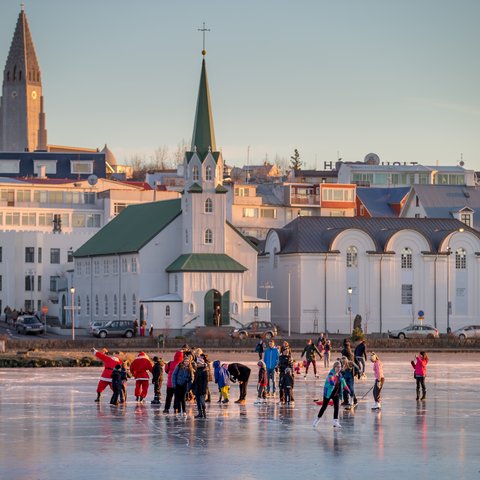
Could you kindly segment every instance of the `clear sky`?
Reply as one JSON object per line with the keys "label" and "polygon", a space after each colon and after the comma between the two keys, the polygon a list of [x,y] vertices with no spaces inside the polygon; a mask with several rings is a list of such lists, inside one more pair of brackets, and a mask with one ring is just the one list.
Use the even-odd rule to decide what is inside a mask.
{"label": "clear sky", "polygon": [[[296,147],[309,168],[322,168],[324,161],[335,161],[337,154],[345,160],[362,160],[368,152],[376,152],[383,161],[414,161],[427,165],[455,165],[462,154],[467,168],[480,169],[480,63],[477,55],[480,44],[480,0],[243,0],[239,1],[217,0],[25,0],[26,10],[42,72],[49,143],[101,148],[106,142],[122,163],[136,153],[150,155],[157,147],[168,146],[172,152],[183,139],[190,143],[201,63],[202,35],[198,30],[204,20],[211,31],[207,35],[207,63],[217,142],[227,163],[237,165],[246,164],[249,145],[251,164],[278,156],[288,158]],[[20,7],[18,0],[0,0],[0,65],[3,70]]]}

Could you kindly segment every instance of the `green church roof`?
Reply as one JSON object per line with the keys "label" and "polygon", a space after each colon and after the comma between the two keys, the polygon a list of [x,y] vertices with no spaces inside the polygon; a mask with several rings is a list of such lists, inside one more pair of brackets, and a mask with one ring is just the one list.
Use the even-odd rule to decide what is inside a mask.
{"label": "green church roof", "polygon": [[173,272],[243,272],[248,269],[226,254],[183,254],[176,259],[173,263],[166,268],[166,271],[170,273]]}
{"label": "green church roof", "polygon": [[175,199],[129,206],[107,224],[81,247],[74,252],[74,257],[84,257],[121,254],[137,252],[177,217],[181,214],[181,203],[180,199]]}
{"label": "green church roof", "polygon": [[197,183],[193,183],[188,190],[188,193],[202,193],[203,191],[202,187]]}
{"label": "green church roof", "polygon": [[205,59],[203,59],[201,73],[198,95],[195,119],[192,140],[191,150],[198,152],[201,158],[206,156],[209,151],[216,152],[216,146],[212,111],[211,107],[210,98],[206,68]]}

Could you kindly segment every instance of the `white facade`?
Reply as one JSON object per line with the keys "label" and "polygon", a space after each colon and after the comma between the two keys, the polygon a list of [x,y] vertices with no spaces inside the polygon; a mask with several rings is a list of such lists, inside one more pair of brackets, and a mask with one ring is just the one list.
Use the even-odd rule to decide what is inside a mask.
{"label": "white facade", "polygon": [[[455,222],[452,233],[446,232],[436,252],[427,236],[418,231],[400,227],[390,236],[381,252],[377,247],[378,241],[364,230],[353,228],[338,229],[328,250],[316,253],[294,253],[282,254],[281,233],[272,230],[267,237],[265,252],[259,263],[259,284],[270,282],[273,286],[269,295],[272,301],[272,321],[287,329],[289,324],[292,331],[301,333],[327,331],[333,333],[349,333],[355,315],[361,314],[363,330],[369,333],[380,332],[401,328],[417,320],[419,310],[425,313],[425,323],[436,326],[441,332],[478,322],[480,314],[480,299],[477,293],[480,286],[480,237],[471,231],[455,231],[459,223]],[[447,308],[449,300],[451,304],[450,314]]]}

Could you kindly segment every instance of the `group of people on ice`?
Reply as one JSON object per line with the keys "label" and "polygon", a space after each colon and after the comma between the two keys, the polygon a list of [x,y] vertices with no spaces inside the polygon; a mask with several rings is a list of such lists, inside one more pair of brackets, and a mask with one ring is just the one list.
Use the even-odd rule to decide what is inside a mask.
{"label": "group of people on ice", "polygon": [[[140,352],[129,366],[115,355],[107,352],[92,349],[92,353],[105,365],[98,384],[96,402],[100,401],[102,392],[109,386],[113,392],[110,402],[113,405],[125,404],[127,399],[127,382],[132,376],[135,382],[135,400],[141,404],[147,398],[150,380],[155,391],[151,405],[160,405],[161,391],[165,372],[167,376],[166,396],[163,413],[168,414],[173,405],[173,412],[178,416],[186,416],[186,401],[195,401],[198,413],[195,418],[206,418],[207,414],[206,404],[212,401],[209,383],[214,381],[218,390],[218,403],[229,404],[230,388],[233,382],[239,384],[239,397],[234,403],[245,404],[251,370],[248,366],[236,362],[227,364],[217,360],[213,362],[213,369],[207,354],[199,348],[191,349],[187,344],[175,353],[173,359],[167,363],[155,356],[151,360],[144,352]],[[366,378],[365,370],[367,357],[366,343],[363,339],[353,351],[349,340],[345,339],[340,357],[336,359],[326,377],[323,390],[323,398],[315,400],[321,407],[313,423],[314,428],[318,425],[329,404],[334,406],[333,424],[334,428],[341,428],[338,418],[340,405],[344,406],[347,410],[354,409],[358,402],[355,392],[355,379]],[[301,368],[294,360],[290,346],[286,340],[277,348],[273,339],[269,339],[268,346],[262,349],[262,358],[258,361],[257,398],[253,404],[258,405],[267,403],[267,398],[276,396],[278,390],[280,404],[294,405],[295,374],[301,375]],[[420,352],[411,363],[414,370],[417,392],[417,400],[425,400],[426,396],[425,380],[428,357],[425,352]],[[383,365],[378,355],[372,351],[370,359],[373,365],[374,383],[372,387],[374,400],[373,410],[381,410],[381,394],[384,383]],[[322,342],[320,338],[316,345],[309,339],[300,356],[306,358],[305,379],[311,364],[317,379],[316,355],[325,358],[325,351],[317,347]]]}

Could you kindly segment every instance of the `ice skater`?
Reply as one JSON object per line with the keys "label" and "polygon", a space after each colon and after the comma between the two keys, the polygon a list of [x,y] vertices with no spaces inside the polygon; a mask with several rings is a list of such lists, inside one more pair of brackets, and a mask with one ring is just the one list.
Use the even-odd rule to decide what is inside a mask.
{"label": "ice skater", "polygon": [[331,346],[331,342],[330,340],[326,340],[324,347],[323,355],[324,363],[324,367],[326,368],[330,368],[330,364]]}
{"label": "ice skater", "polygon": [[103,392],[108,385],[113,392],[112,381],[111,377],[113,370],[117,364],[121,364],[119,358],[111,354],[107,351],[102,352],[98,351],[94,348],[92,348],[92,354],[102,361],[104,365],[104,369],[101,374],[100,379],[97,386],[97,397],[94,402],[100,402],[102,392]]}
{"label": "ice skater", "polygon": [[315,378],[318,378],[316,366],[316,353],[321,357],[321,353],[311,339],[308,339],[304,348],[301,355],[301,359],[305,355],[307,363],[304,378],[306,378],[308,374],[308,369],[311,363],[313,367]]}
{"label": "ice skater", "polygon": [[267,397],[270,396],[275,396],[276,392],[275,373],[278,368],[279,356],[279,351],[275,345],[273,338],[268,341],[268,348],[264,352],[263,360],[266,367],[267,377],[267,384],[266,393]]}
{"label": "ice skater", "polygon": [[341,363],[337,360],[333,366],[332,370],[328,374],[325,381],[322,405],[312,425],[315,429],[328,406],[330,401],[333,401],[334,411],[333,428],[342,428],[338,420],[339,408],[340,400],[343,394],[343,390],[348,388],[341,374]]}
{"label": "ice skater", "polygon": [[150,402],[159,406],[161,397],[161,389],[163,382],[163,368],[164,362],[156,356],[153,357],[152,379],[152,383],[154,387],[154,399]]}
{"label": "ice skater", "polygon": [[280,391],[283,396],[283,402],[280,403],[285,403],[288,405],[295,405],[294,394],[294,381],[293,370],[289,367],[287,367],[280,381]]}
{"label": "ice skater", "polygon": [[358,379],[362,378],[366,379],[365,369],[367,357],[366,350],[366,341],[362,340],[356,347],[354,351],[354,355],[356,364],[358,365],[359,369]]}
{"label": "ice skater", "polygon": [[143,402],[146,397],[148,393],[149,381],[150,381],[149,372],[151,373],[153,368],[152,362],[149,358],[144,352],[140,352],[130,365],[130,371],[135,379],[135,393],[136,401]]}
{"label": "ice skater", "polygon": [[372,410],[381,410],[381,393],[384,383],[383,364],[376,353],[372,351],[370,358],[371,362],[373,362],[373,370],[374,374],[375,382],[373,389],[374,407],[373,405]]}
{"label": "ice skater", "polygon": [[207,393],[208,387],[208,373],[205,362],[204,358],[201,356],[199,356],[196,361],[196,367],[194,380],[193,385],[193,392],[196,400],[198,412],[195,418],[206,418],[206,407],[205,398]]}
{"label": "ice skater", "polygon": [[[428,362],[428,357],[426,352],[419,352],[421,353],[414,358],[416,359],[411,361],[411,364],[414,369],[414,376],[416,380],[416,400],[422,400],[422,401],[426,399],[426,384],[425,386],[426,369]],[[422,396],[420,399],[420,389],[422,389]]]}
{"label": "ice skater", "polygon": [[245,406],[246,400],[247,390],[249,378],[251,373],[251,369],[245,365],[238,363],[230,363],[227,368],[232,382],[238,382],[239,386],[239,398],[234,402]]}
{"label": "ice skater", "polygon": [[187,356],[176,366],[172,376],[172,385],[175,390],[174,403],[174,409],[178,417],[182,416],[187,417],[186,408],[186,393],[193,379],[193,369],[190,360],[191,356]]}
{"label": "ice skater", "polygon": [[342,357],[342,374],[348,387],[348,393],[344,393],[344,400],[342,404],[348,411],[356,406],[358,402],[357,398],[355,394],[355,376],[358,374],[359,370],[358,366],[352,361],[351,361],[345,357]]}
{"label": "ice skater", "polygon": [[256,363],[259,368],[258,371],[257,394],[257,400],[253,403],[256,405],[263,404],[267,402],[264,398],[265,393],[265,389],[268,383],[268,379],[266,365],[264,361],[260,360]]}
{"label": "ice skater", "polygon": [[175,389],[172,383],[172,377],[176,367],[179,363],[183,361],[183,351],[177,351],[174,355],[174,359],[167,363],[165,367],[165,373],[167,373],[167,386],[166,395],[163,413],[168,415],[172,400],[174,397]]}
{"label": "ice skater", "polygon": [[122,396],[122,391],[123,385],[121,372],[122,364],[116,364],[113,370],[111,378],[112,380],[112,385],[113,393],[110,402],[111,405],[118,405]]}

